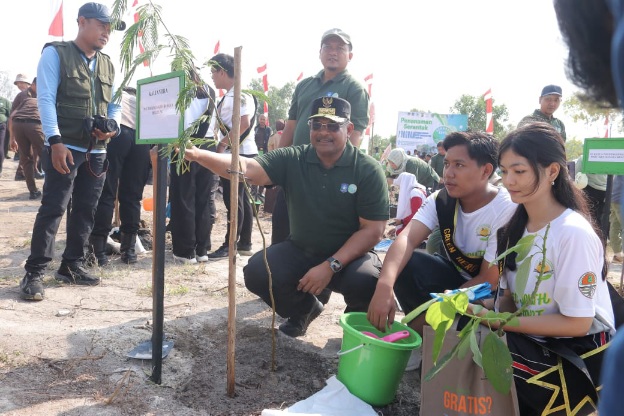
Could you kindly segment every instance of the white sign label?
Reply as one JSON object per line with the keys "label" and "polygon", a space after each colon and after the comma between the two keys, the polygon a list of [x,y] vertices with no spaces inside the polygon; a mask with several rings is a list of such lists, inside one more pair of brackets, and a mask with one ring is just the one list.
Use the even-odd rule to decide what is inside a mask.
{"label": "white sign label", "polygon": [[175,139],[179,136],[180,115],[176,111],[175,105],[180,91],[179,78],[175,77],[143,85],[141,89],[139,116],[140,118],[140,124],[139,139]]}
{"label": "white sign label", "polygon": [[589,149],[588,161],[593,162],[624,162],[624,149]]}

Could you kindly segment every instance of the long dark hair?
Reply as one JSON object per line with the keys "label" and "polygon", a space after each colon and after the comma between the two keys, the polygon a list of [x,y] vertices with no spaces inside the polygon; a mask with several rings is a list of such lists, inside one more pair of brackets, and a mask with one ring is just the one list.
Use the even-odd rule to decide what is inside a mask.
{"label": "long dark hair", "polygon": [[[566,158],[565,145],[561,136],[553,127],[546,123],[540,122],[526,125],[513,131],[502,141],[499,151],[499,162],[502,154],[509,150],[527,159],[535,176],[534,193],[543,175],[543,169],[554,163],[560,164],[560,170],[552,188],[553,195],[560,204],[581,214],[591,223],[597,235],[602,239],[602,234],[599,228],[590,216],[587,200],[583,192],[576,188],[568,172]],[[509,247],[513,247],[523,235],[528,221],[528,214],[523,204],[519,204],[515,212],[507,224],[499,229],[497,233],[498,252],[502,253]],[[505,258],[505,266],[512,270],[516,270],[516,253],[512,253]],[[603,264],[603,280],[606,276],[606,260]]]}

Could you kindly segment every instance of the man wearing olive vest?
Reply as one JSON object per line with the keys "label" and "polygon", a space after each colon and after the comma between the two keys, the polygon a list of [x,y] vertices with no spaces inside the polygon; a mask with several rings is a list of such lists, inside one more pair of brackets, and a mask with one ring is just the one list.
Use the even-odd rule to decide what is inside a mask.
{"label": "man wearing olive vest", "polygon": [[25,265],[26,273],[20,285],[20,294],[23,299],[40,300],[44,298],[43,276],[45,268],[54,256],[55,235],[71,198],[71,208],[68,214],[66,243],[60,266],[54,277],[60,282],[88,286],[99,285],[100,278],[91,274],[83,267],[85,245],[93,226],[94,214],[103,185],[107,168],[106,157],[106,142],[119,134],[120,105],[113,102],[115,72],[111,59],[100,51],[108,42],[112,28],[123,30],[126,25],[122,22],[112,22],[111,13],[105,5],[91,2],[80,7],[78,14],[78,35],[74,41],[49,43],[44,47],[37,69],[38,91],[38,104],[45,140],[45,148],[42,155],[42,164],[45,174],[42,199],[32,232],[31,251]]}

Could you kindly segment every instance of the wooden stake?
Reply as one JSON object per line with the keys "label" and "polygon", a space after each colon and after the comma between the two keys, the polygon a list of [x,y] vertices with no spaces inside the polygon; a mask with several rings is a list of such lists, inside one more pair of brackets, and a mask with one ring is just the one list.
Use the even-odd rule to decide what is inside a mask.
{"label": "wooden stake", "polygon": [[237,231],[238,195],[239,181],[242,177],[239,165],[240,113],[241,97],[241,55],[242,47],[240,46],[234,49],[234,96],[232,122],[230,133],[232,159],[230,167],[230,224],[229,255],[228,294],[228,333],[227,356],[227,393],[229,397],[234,397],[235,393],[235,350],[236,328],[236,275]]}

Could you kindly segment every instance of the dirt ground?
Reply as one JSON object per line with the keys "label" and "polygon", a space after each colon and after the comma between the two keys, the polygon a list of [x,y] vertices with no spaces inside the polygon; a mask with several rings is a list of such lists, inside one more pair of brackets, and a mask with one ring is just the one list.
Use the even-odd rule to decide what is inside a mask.
{"label": "dirt ground", "polygon": [[[102,285],[91,288],[60,285],[53,278],[65,241],[64,220],[56,239],[56,257],[45,274],[46,299],[40,303],[20,300],[18,284],[24,273],[23,265],[29,253],[32,226],[40,201],[29,201],[25,183],[12,180],[18,162],[6,159],[0,185],[0,209],[2,213],[0,239],[0,415],[259,415],[264,408],[282,409],[310,396],[324,387],[327,379],[336,373],[342,333],[338,320],[345,306],[342,296],[334,294],[320,317],[312,323],[306,335],[300,338],[277,337],[277,371],[271,371],[271,310],[246,289],[242,281],[242,270],[247,258],[242,256],[237,260],[235,398],[226,394],[226,357],[228,304],[227,281],[227,260],[192,266],[174,263],[170,249],[166,251],[164,328],[166,339],[174,341],[173,351],[163,361],[161,385],[150,382],[151,362],[130,358],[126,355],[140,343],[152,338],[151,253],[141,254],[136,265],[124,265],[114,258],[109,267],[95,270],[102,276]],[[380,415],[416,415],[419,410],[419,376],[416,371],[404,374],[395,402],[377,410]],[[220,214],[213,236],[213,249],[222,243],[225,230],[225,209],[219,201]],[[260,212],[265,237],[270,241],[270,215]],[[262,247],[262,233],[255,228],[253,236],[254,251]],[[151,224],[151,212],[142,212],[142,218]],[[152,187],[147,185],[144,196],[152,195]],[[276,327],[283,321],[277,316]]]}

